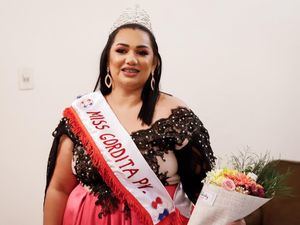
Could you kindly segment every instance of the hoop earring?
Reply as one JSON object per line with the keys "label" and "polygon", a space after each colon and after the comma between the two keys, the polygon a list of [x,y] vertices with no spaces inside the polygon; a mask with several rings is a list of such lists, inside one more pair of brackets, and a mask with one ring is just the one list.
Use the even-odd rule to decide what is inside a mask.
{"label": "hoop earring", "polygon": [[151,77],[152,75],[151,82],[151,88],[153,92],[155,88],[155,83],[154,72],[151,72]]}
{"label": "hoop earring", "polygon": [[107,88],[110,88],[112,84],[112,78],[110,74],[109,73],[109,67],[107,67],[107,73],[105,77],[105,81],[104,79],[105,83],[106,87],[107,85]]}

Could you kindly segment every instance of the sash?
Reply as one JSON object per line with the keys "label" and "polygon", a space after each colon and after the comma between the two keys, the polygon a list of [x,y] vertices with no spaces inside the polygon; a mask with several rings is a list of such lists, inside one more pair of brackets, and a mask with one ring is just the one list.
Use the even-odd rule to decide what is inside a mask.
{"label": "sash", "polygon": [[72,131],[77,135],[91,157],[93,163],[97,168],[103,179],[117,197],[122,201],[126,201],[130,207],[136,212],[141,222],[146,225],[150,225],[181,224],[178,213],[178,209],[184,217],[190,217],[191,203],[183,191],[181,185],[178,185],[173,200],[165,188],[144,158],[126,130],[121,124],[101,93],[98,91],[83,96],[75,100],[70,107],[64,111],[64,116],[69,119]]}

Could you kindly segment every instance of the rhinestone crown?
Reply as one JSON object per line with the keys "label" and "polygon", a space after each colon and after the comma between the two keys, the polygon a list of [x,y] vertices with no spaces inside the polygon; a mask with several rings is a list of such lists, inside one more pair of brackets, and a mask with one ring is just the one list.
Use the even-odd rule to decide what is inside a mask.
{"label": "rhinestone crown", "polygon": [[145,27],[153,33],[150,20],[150,17],[146,11],[139,7],[139,5],[137,5],[133,8],[129,8],[125,9],[119,17],[115,22],[112,27],[110,31],[110,34],[115,30],[121,26],[127,24],[137,24],[141,25]]}

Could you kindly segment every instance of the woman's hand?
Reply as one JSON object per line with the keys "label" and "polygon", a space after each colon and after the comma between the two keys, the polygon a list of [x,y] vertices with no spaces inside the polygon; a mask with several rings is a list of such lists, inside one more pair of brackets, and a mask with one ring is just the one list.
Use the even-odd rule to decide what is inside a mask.
{"label": "woman's hand", "polygon": [[244,219],[240,220],[238,220],[227,225],[246,225],[246,223]]}

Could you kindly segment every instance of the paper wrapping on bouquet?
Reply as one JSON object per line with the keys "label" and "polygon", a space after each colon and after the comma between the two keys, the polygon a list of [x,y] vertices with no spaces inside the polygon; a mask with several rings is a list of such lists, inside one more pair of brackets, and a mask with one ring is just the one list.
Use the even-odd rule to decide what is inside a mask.
{"label": "paper wrapping on bouquet", "polygon": [[227,225],[234,221],[238,220],[245,217],[263,205],[271,199],[268,198],[262,198],[254,196],[244,194],[234,191],[228,191],[223,188],[218,186],[205,183],[196,204],[190,219],[188,225]]}

